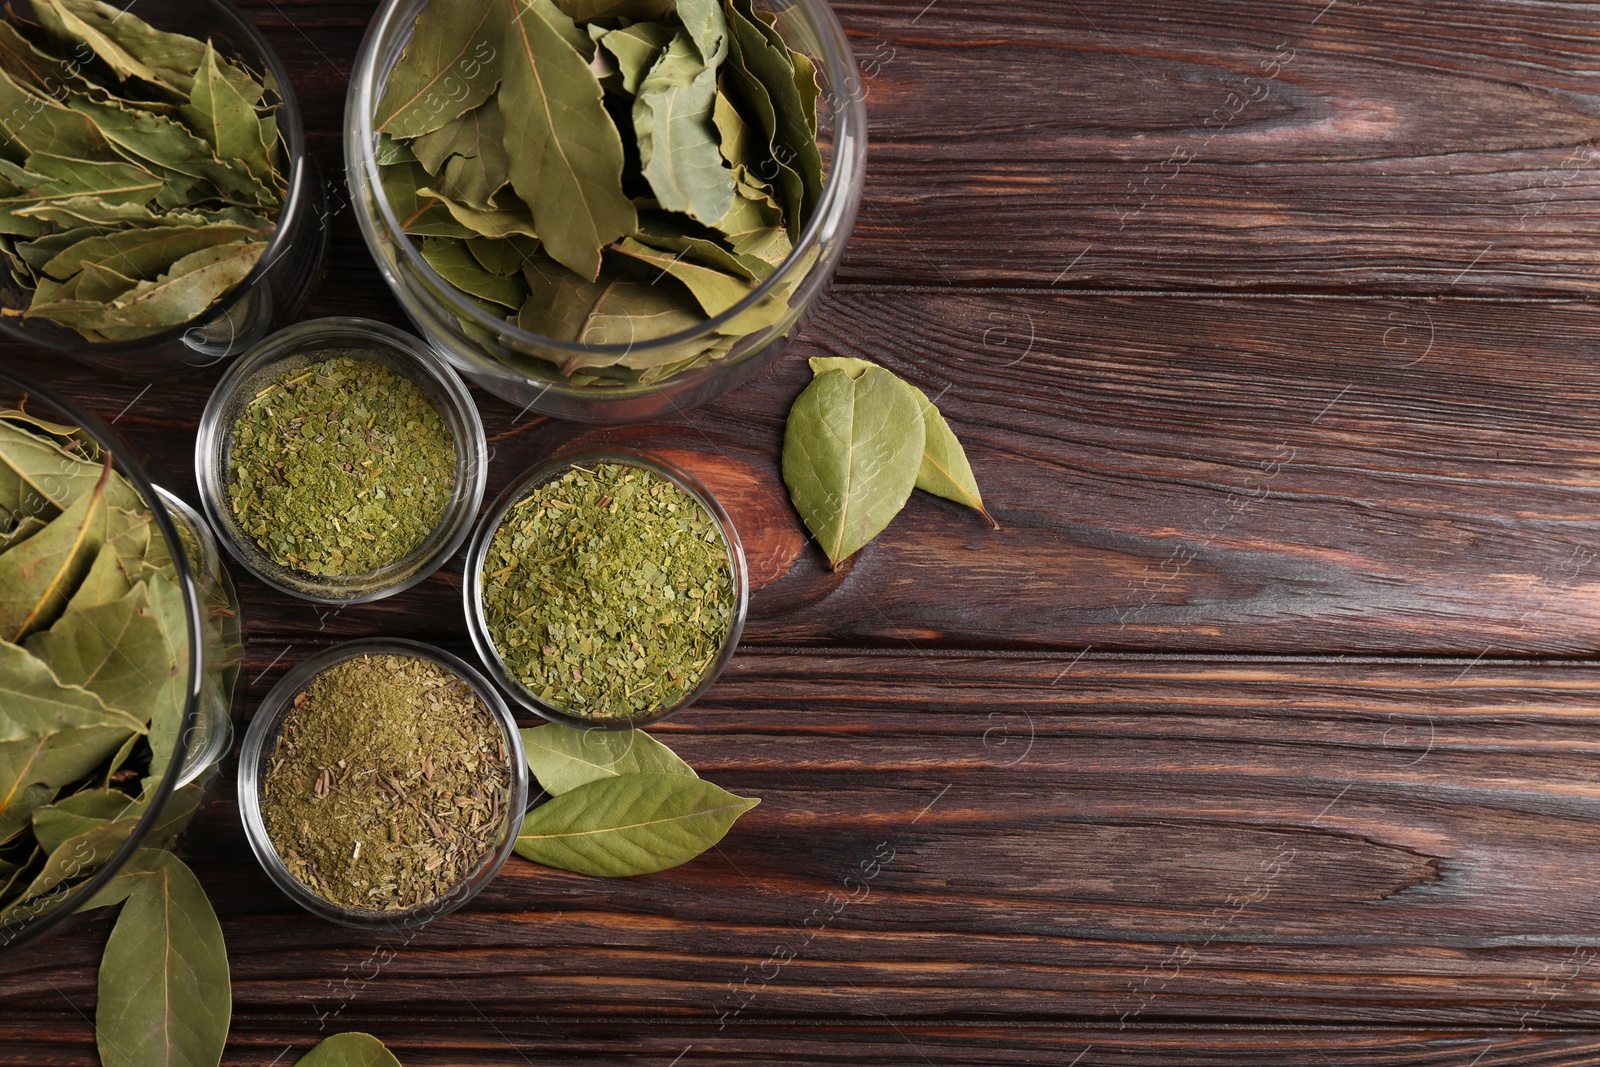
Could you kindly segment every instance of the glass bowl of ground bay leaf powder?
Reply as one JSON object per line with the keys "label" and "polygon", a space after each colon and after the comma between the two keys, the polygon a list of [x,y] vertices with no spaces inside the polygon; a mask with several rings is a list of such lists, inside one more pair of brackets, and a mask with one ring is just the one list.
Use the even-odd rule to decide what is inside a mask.
{"label": "glass bowl of ground bay leaf powder", "polygon": [[346,170],[358,221],[384,276],[424,337],[475,383],[511,402],[559,418],[612,422],[641,421],[703,402],[746,381],[777,358],[837,267],[860,205],[866,157],[865,96],[846,36],[825,0],[388,0],[369,27],[346,102]]}
{"label": "glass bowl of ground bay leaf powder", "polygon": [[160,367],[207,364],[244,351],[279,325],[297,320],[321,272],[326,244],[325,187],[307,150],[298,106],[284,68],[264,39],[232,4],[219,0],[33,0],[0,10],[0,132],[7,147],[0,173],[0,334],[64,352],[113,370],[141,374]]}
{"label": "glass bowl of ground bay leaf powder", "polygon": [[116,876],[175,843],[195,811],[226,737],[238,657],[238,604],[225,578],[208,577],[205,526],[149,480],[112,429],[50,391],[0,369],[0,693],[0,952],[44,934],[81,908]]}
{"label": "glass bowl of ground bay leaf powder", "polygon": [[370,602],[408,588],[435,571],[465,541],[484,492],[488,451],[477,409],[456,374],[415,337],[387,325],[362,319],[334,318],[308,321],[273,335],[230,368],[216,387],[204,413],[196,446],[196,475],[207,512],[233,556],[268,585],[323,604]]}
{"label": "glass bowl of ground bay leaf powder", "polygon": [[274,686],[255,713],[241,749],[238,784],[241,813],[251,846],[271,879],[295,901],[321,917],[352,926],[394,928],[416,926],[461,907],[495,875],[514,847],[527,801],[528,773],[518,728],[502,698],[481,674],[449,653],[414,641],[377,639],[341,644],[299,664]]}
{"label": "glass bowl of ground bay leaf powder", "polygon": [[716,498],[692,476],[657,456],[626,449],[595,449],[559,455],[534,468],[501,496],[476,534],[466,562],[464,590],[467,617],[474,644],[495,678],[521,703],[547,719],[572,726],[628,729],[661,721],[689,706],[710,688],[735,653],[748,605],[746,561],[737,531]]}

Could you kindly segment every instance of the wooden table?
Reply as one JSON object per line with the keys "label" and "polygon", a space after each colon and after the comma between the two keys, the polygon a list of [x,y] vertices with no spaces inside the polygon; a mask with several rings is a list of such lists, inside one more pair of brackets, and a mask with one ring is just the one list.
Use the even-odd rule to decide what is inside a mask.
{"label": "wooden table", "polygon": [[[491,493],[536,459],[574,441],[640,443],[677,454],[726,497],[749,543],[757,587],[742,652],[703,704],[658,732],[710,780],[764,800],[716,851],[677,871],[623,882],[580,878],[514,860],[470,908],[407,938],[377,938],[311,920],[271,887],[245,846],[230,785],[214,791],[184,851],[215,899],[231,952],[235,1012],[228,1064],[285,1064],[330,1031],[373,1031],[410,1067],[429,1064],[1471,1064],[1600,1063],[1600,308],[1600,4],[1485,0],[1014,0],[848,0],[837,5],[864,68],[874,143],[862,219],[834,290],[783,362],[736,393],[671,423],[613,430],[549,422],[480,396],[495,451]],[[775,473],[784,416],[816,354],[874,358],[942,399],[1002,528],[920,495],[887,533],[836,574],[804,538]],[[325,613],[244,579],[252,700],[313,649],[362,635],[409,635],[465,652],[457,563],[413,592],[367,607]],[[102,918],[5,958],[0,971],[0,1063],[89,1064]],[[4,358],[50,377],[119,424],[164,480],[192,498],[191,432],[216,374],[115,379],[12,348]],[[291,69],[324,167],[337,177],[345,81],[373,3],[248,0]],[[314,313],[358,313],[402,323],[346,209]]]}

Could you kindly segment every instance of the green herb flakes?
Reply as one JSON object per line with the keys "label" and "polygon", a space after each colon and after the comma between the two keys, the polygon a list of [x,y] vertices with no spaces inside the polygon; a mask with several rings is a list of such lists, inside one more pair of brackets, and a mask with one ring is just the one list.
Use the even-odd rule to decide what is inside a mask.
{"label": "green herb flakes", "polygon": [[242,530],[279,565],[314,575],[343,576],[369,573],[401,560],[419,547],[441,520],[455,491],[457,460],[455,437],[431,401],[416,384],[387,367],[352,354],[327,352],[325,361],[295,369],[259,391],[242,410],[234,427],[228,474],[229,503]]}
{"label": "green herb flakes", "polygon": [[574,716],[596,719],[631,719],[674,706],[699,685],[727,640],[735,601],[733,574],[725,541],[714,517],[688,493],[648,469],[604,462],[593,469],[574,468],[538,488],[507,511],[486,552],[480,578],[488,633],[510,673],[545,703]]}
{"label": "green herb flakes", "polygon": [[426,659],[397,655],[373,655],[350,658],[324,671],[292,700],[261,787],[260,806],[270,841],[292,875],[324,899],[346,907],[379,911],[404,910],[439,898],[470,876],[495,849],[507,817],[511,777],[505,735],[480,698],[459,676]]}

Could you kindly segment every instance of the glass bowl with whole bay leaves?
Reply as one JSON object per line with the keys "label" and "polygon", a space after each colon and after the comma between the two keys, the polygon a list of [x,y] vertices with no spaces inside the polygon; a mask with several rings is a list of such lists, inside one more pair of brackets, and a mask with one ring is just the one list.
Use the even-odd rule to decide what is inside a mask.
{"label": "glass bowl with whole bay leaves", "polygon": [[237,599],[207,526],[191,508],[151,482],[112,430],[68,401],[12,373],[0,370],[0,768],[0,950],[31,941],[75,913],[121,901],[139,875],[157,869],[193,814],[228,741],[241,647]]}
{"label": "glass bowl with whole bay leaves", "polygon": [[628,730],[659,723],[689,707],[713,686],[736,652],[748,611],[748,570],[741,539],[730,517],[713,494],[693,476],[660,456],[632,449],[609,447],[559,453],[535,466],[507,488],[488,511],[468,551],[463,580],[464,605],[471,639],[490,673],[517,702],[550,721],[582,729]]}
{"label": "glass bowl with whole bay leaves", "polygon": [[252,850],[273,882],[302,908],[333,922],[370,929],[401,929],[420,925],[458,909],[490,881],[513,853],[528,801],[529,771],[521,734],[504,700],[480,672],[448,652],[418,641],[378,638],[348,642],[317,653],[292,668],[262,700],[244,737],[238,769],[239,808]]}
{"label": "glass bowl with whole bay leaves", "polygon": [[824,0],[752,4],[752,0],[388,0],[369,29],[346,102],[346,173],[362,232],[388,283],[427,340],[477,384],[514,404],[559,418],[608,422],[641,421],[707,401],[750,378],[777,358],[836,269],[860,205],[866,157],[866,119],[859,74],[841,26]]}
{"label": "glass bowl with whole bay leaves", "polygon": [[306,146],[299,110],[283,66],[262,37],[228,0],[141,0],[113,6],[98,0],[16,0],[0,13],[0,334],[76,356],[109,369],[142,373],[154,366],[203,365],[239,353],[280,325],[299,317],[322,270],[326,245],[325,188]]}

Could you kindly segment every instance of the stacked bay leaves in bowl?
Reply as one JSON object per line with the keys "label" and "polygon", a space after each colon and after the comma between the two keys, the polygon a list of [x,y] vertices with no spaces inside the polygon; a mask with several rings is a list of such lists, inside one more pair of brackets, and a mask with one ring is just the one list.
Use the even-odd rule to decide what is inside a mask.
{"label": "stacked bay leaves in bowl", "polygon": [[183,828],[199,800],[202,777],[225,745],[239,649],[236,602],[226,576],[206,573],[217,552],[191,513],[174,513],[102,426],[42,391],[0,373],[0,690],[0,949],[27,940],[85,904],[138,848],[164,848]]}
{"label": "stacked bay leaves in bowl", "polygon": [[322,260],[322,227],[306,225],[321,203],[321,188],[305,154],[299,116],[276,60],[259,37],[226,3],[149,0],[114,7],[96,0],[31,0],[0,15],[0,195],[0,329],[30,342],[106,359],[162,354],[199,364],[231,353],[264,334],[274,320],[299,313]]}
{"label": "stacked bay leaves in bowl", "polygon": [[765,11],[736,0],[391,0],[375,20],[358,63],[347,112],[347,169],[364,234],[387,279],[421,331],[471,379],[509,400],[558,417],[611,421],[644,419],[716,396],[767,366],[833,272],[860,202],[866,117],[856,94],[854,63],[836,20],[821,0]]}

